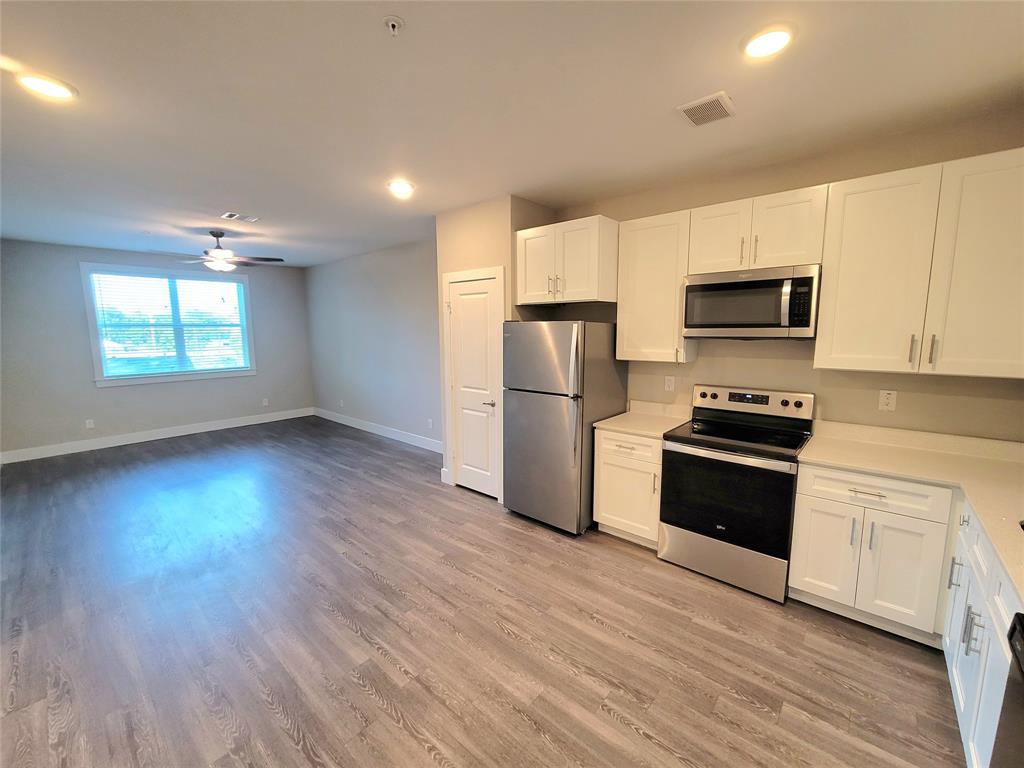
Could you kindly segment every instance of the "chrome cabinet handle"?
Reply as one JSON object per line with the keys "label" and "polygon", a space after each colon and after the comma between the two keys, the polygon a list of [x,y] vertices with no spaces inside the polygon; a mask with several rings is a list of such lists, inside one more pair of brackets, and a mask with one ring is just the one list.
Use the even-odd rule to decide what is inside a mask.
{"label": "chrome cabinet handle", "polygon": [[486,401],[481,404],[487,406],[492,407],[492,408],[496,406],[496,401],[494,400],[489,400],[491,401]]}
{"label": "chrome cabinet handle", "polygon": [[854,543],[856,527],[857,517],[851,517],[850,543],[850,546],[853,547]]}
{"label": "chrome cabinet handle", "polygon": [[552,284],[553,280],[551,275],[548,275],[547,279],[548,289],[547,293],[551,294],[555,294],[552,288]]}
{"label": "chrome cabinet handle", "polygon": [[935,364],[935,358],[936,344],[937,338],[936,334],[932,334],[930,340],[929,349],[928,364]]}
{"label": "chrome cabinet handle", "polygon": [[970,516],[963,514],[961,514],[960,519],[960,523],[961,527],[969,527],[970,521]]}
{"label": "chrome cabinet handle", "polygon": [[631,451],[636,449],[636,446],[627,445],[616,443],[615,446],[620,449],[629,450]]}
{"label": "chrome cabinet handle", "polygon": [[756,264],[758,253],[759,235],[755,234],[754,237],[752,257],[752,264]]}
{"label": "chrome cabinet handle", "polygon": [[557,295],[558,294],[560,290],[559,285],[560,280],[560,276],[556,275],[555,275],[554,279],[555,295]]}
{"label": "chrome cabinet handle", "polygon": [[742,265],[744,262],[744,254],[745,240],[745,236],[741,236],[740,245],[740,256],[739,263]]}
{"label": "chrome cabinet handle", "polygon": [[980,647],[974,647],[974,641],[975,639],[974,630],[978,628],[984,630],[985,626],[979,620],[982,614],[971,611],[971,618],[965,644],[965,656],[970,656],[972,652],[976,653],[980,652]]}
{"label": "chrome cabinet handle", "polygon": [[656,494],[658,490],[658,486],[657,483],[658,477],[656,473],[652,473],[652,494]]}
{"label": "chrome cabinet handle", "polygon": [[947,589],[950,589],[955,586],[960,588],[961,584],[958,582],[954,582],[953,578],[956,567],[960,565],[960,564],[955,556],[951,558],[951,561],[947,583]]}
{"label": "chrome cabinet handle", "polygon": [[960,643],[965,644],[968,634],[970,625],[973,621],[973,617],[974,613],[971,604],[968,604],[964,616],[964,622],[962,627]]}
{"label": "chrome cabinet handle", "polygon": [[873,547],[875,530],[875,523],[873,520],[871,523],[869,535],[868,549],[872,551]]}
{"label": "chrome cabinet handle", "polygon": [[911,334],[908,355],[908,363],[913,363],[914,351],[916,340],[916,334]]}
{"label": "chrome cabinet handle", "polygon": [[881,499],[887,498],[885,494],[878,492],[869,492],[854,488],[848,488],[848,490],[851,494],[858,495],[863,495],[875,497]]}

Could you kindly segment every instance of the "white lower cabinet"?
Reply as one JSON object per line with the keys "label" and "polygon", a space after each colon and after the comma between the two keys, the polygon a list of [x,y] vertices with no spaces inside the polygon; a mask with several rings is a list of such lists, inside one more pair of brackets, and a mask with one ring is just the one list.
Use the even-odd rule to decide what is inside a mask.
{"label": "white lower cabinet", "polygon": [[595,460],[594,501],[593,515],[600,528],[614,534],[626,534],[626,538],[653,548],[657,546],[661,482],[660,450],[644,459],[624,454],[639,443],[636,438],[611,432],[599,430]]}
{"label": "white lower cabinet", "polygon": [[855,604],[856,608],[926,632],[933,632],[939,589],[939,577],[946,541],[947,525],[872,509],[866,509],[864,515],[861,555]]}
{"label": "white lower cabinet", "polygon": [[939,577],[946,537],[946,525],[869,508],[798,494],[796,503],[789,586],[928,633],[933,630],[939,586]]}
{"label": "white lower cabinet", "polygon": [[789,585],[846,605],[853,605],[856,596],[863,509],[857,506],[799,494],[796,499],[794,528],[790,561]]}
{"label": "white lower cabinet", "polygon": [[956,539],[956,547],[943,583],[950,591],[942,641],[953,697],[967,764],[970,768],[988,768],[999,721],[1011,658],[1007,635],[1012,614],[1024,609],[1021,599],[1012,589],[1008,578],[997,563],[980,563],[975,554],[989,544],[983,530],[971,530],[973,513],[969,510],[962,518],[962,526]]}

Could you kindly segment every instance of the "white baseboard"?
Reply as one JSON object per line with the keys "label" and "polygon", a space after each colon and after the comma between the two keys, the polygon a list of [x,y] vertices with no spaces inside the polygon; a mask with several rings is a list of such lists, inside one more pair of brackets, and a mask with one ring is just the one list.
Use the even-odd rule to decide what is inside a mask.
{"label": "white baseboard", "polygon": [[440,476],[441,482],[447,485],[451,486],[455,485],[452,475],[449,469],[445,467],[441,467]]}
{"label": "white baseboard", "polygon": [[112,447],[173,437],[271,422],[314,415],[314,408],[307,407],[292,410],[258,414],[219,420],[182,425],[62,443],[11,450],[0,453],[0,464],[5,464]]}
{"label": "white baseboard", "polygon": [[438,453],[442,452],[441,441],[367,421],[319,408],[313,408],[314,415],[345,425],[422,448]]}

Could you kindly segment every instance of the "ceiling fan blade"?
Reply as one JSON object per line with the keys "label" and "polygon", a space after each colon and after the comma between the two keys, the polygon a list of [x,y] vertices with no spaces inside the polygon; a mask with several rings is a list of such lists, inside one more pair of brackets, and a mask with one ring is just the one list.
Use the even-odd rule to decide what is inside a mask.
{"label": "ceiling fan blade", "polygon": [[179,263],[190,264],[205,263],[208,259],[196,259],[192,260],[183,260]]}
{"label": "ceiling fan blade", "polygon": [[270,257],[259,257],[237,256],[230,259],[230,260],[240,263],[280,263],[284,262],[284,258]]}

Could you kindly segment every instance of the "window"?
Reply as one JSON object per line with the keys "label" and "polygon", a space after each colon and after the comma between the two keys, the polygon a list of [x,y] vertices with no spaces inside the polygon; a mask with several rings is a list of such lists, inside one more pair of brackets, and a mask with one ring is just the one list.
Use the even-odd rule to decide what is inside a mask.
{"label": "window", "polygon": [[245,374],[252,371],[250,328],[247,303],[247,281],[244,276],[229,278],[207,276],[196,272],[174,272],[93,264],[82,266],[92,336],[96,381],[101,385]]}

